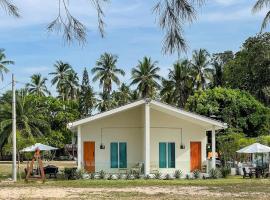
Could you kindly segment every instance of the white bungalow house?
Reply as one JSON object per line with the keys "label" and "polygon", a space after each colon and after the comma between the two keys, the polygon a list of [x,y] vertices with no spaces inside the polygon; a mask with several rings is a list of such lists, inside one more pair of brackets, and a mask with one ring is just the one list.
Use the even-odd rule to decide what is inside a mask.
{"label": "white bungalow house", "polygon": [[[77,157],[78,169],[84,168],[90,172],[97,172],[101,170],[110,173],[116,173],[131,169],[139,163],[143,164],[144,173],[149,174],[157,170],[162,173],[172,173],[176,170],[180,170],[184,173],[189,173],[197,169],[201,169],[202,165],[207,161],[206,149],[207,143],[207,138],[206,131],[212,131],[212,152],[215,152],[215,134],[216,130],[225,129],[227,125],[219,121],[213,119],[189,112],[171,106],[154,100],[145,99],[134,102],[93,116],[67,124],[70,129],[77,133],[78,159]],[[211,165],[215,168],[215,157]]]}

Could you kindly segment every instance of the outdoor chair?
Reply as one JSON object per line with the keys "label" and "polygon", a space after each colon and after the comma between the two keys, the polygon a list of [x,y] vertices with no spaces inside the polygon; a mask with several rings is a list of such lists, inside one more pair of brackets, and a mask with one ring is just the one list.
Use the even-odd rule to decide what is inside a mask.
{"label": "outdoor chair", "polygon": [[252,171],[250,170],[247,172],[246,168],[244,166],[243,170],[243,174],[244,172],[243,177],[244,178],[248,178],[246,177],[251,178],[253,177]]}

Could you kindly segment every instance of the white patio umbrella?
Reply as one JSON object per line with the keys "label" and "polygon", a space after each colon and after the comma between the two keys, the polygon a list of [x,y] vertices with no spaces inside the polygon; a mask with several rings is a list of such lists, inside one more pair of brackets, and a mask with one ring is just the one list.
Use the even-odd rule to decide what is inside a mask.
{"label": "white patio umbrella", "polygon": [[37,150],[35,149],[39,149],[41,151],[48,151],[55,150],[59,149],[51,146],[50,146],[39,143],[36,143],[36,144],[25,148],[19,151],[22,152],[33,152]]}
{"label": "white patio umbrella", "polygon": [[[241,149],[235,152],[240,153],[252,154],[259,153],[269,153],[270,151],[270,147],[269,147],[265,145],[263,145],[259,143],[255,143],[253,144],[248,146]],[[269,173],[270,171],[270,161],[269,163]],[[262,158],[263,160],[263,157]]]}
{"label": "white patio umbrella", "polygon": [[255,143],[253,144],[248,146],[241,149],[236,152],[239,153],[247,153],[251,154],[256,153],[269,153],[270,151],[270,147],[269,147],[265,145],[263,145],[259,143]]}

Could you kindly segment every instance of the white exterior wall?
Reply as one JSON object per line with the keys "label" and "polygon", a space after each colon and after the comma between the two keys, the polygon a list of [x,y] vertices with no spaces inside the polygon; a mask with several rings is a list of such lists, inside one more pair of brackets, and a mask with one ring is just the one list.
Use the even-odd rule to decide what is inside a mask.
{"label": "white exterior wall", "polygon": [[[206,157],[206,145],[207,139],[205,130],[199,126],[161,112],[151,109],[150,110],[150,127],[151,125],[150,134],[150,171],[155,169],[165,173],[172,173],[179,169],[184,173],[189,173],[190,169],[190,141],[201,141],[202,153],[202,164]],[[84,141],[95,141],[95,168],[96,172],[102,170],[113,173],[119,172],[119,169],[110,169],[110,142],[127,142],[127,160],[128,168],[131,168],[139,162],[144,162],[145,149],[144,148],[144,105],[143,105],[105,118],[93,121],[81,126],[82,146],[82,162],[84,157],[83,154],[84,151],[83,146]],[[159,169],[159,142],[175,142],[176,168],[172,169]],[[180,146],[181,141],[180,128],[183,128],[183,143],[186,148],[182,150]],[[105,146],[104,150],[100,150],[101,138],[101,127],[103,135],[102,141]]]}
{"label": "white exterior wall", "polygon": [[[127,162],[128,168],[132,167],[139,162],[143,162],[143,126],[142,122],[143,108],[139,107],[110,116],[106,118],[87,123],[86,125],[82,125],[81,129],[82,141],[82,159],[84,158],[83,153],[84,152],[83,145],[84,141],[95,141],[95,171],[97,172],[101,170],[108,172],[119,172],[119,169],[110,169],[110,142],[127,142]],[[102,142],[105,146],[105,149],[100,149],[101,139],[101,127],[102,129]]]}
{"label": "white exterior wall", "polygon": [[[177,170],[181,170],[184,173],[190,173],[190,142],[192,141],[197,142],[201,142],[201,151],[202,165],[206,160],[206,146],[207,140],[206,131],[201,127],[197,125],[171,116],[155,110],[151,110],[151,140],[150,138],[151,146],[151,169],[157,169],[163,173],[173,173]],[[159,169],[159,142],[175,142],[175,153],[176,159],[175,168],[170,169],[164,168]],[[180,128],[182,128],[182,136],[183,144],[185,145],[185,149],[180,149],[181,139],[181,135]]]}

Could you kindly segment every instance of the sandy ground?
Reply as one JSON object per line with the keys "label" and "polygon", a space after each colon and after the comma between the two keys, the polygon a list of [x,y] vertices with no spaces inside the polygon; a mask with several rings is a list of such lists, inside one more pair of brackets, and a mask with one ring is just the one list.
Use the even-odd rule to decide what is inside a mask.
{"label": "sandy ground", "polygon": [[134,196],[139,196],[143,199],[147,198],[152,200],[151,196],[155,198],[152,199],[179,199],[176,197],[188,197],[194,199],[222,199],[226,198],[231,199],[239,198],[252,197],[258,199],[270,199],[269,195],[262,193],[244,193],[216,192],[212,190],[211,191],[206,187],[151,187],[143,187],[121,188],[74,188],[66,187],[68,188],[58,187],[40,187],[42,186],[34,187],[2,187],[2,189],[0,185],[0,199],[121,199],[133,199]]}

